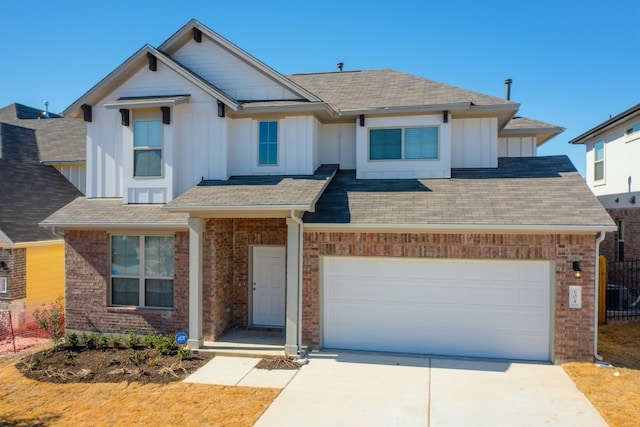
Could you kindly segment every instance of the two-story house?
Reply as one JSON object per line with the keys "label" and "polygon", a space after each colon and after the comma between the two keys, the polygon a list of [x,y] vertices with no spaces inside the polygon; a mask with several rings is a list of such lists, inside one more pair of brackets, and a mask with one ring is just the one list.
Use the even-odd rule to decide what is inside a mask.
{"label": "two-story house", "polygon": [[316,347],[560,361],[592,359],[595,343],[595,262],[600,236],[616,227],[565,156],[535,157],[538,145],[563,130],[552,125],[515,117],[520,104],[391,70],[282,75],[194,19],[157,48],[146,45],[66,109],[64,115],[87,122],[87,192],[40,224],[64,233],[67,247],[66,317],[69,330],[188,332],[190,346],[198,349],[233,327],[283,329],[286,353],[295,355],[303,347]]}
{"label": "two-story house", "polygon": [[[43,304],[47,304],[64,295],[64,240],[47,229],[39,228],[38,223],[82,194],[80,190],[83,180],[86,131],[82,123],[19,104],[12,104],[0,109],[0,310],[10,313],[14,330],[19,334],[33,322],[31,312]],[[8,331],[0,329],[0,335]],[[7,317],[3,316],[0,321],[6,321]]]}
{"label": "two-story house", "polygon": [[621,261],[640,258],[640,177],[636,162],[640,157],[640,103],[599,124],[568,142],[574,144],[584,144],[586,149],[586,181],[589,187],[616,222],[617,231],[609,233],[602,244],[601,254],[609,261]]}

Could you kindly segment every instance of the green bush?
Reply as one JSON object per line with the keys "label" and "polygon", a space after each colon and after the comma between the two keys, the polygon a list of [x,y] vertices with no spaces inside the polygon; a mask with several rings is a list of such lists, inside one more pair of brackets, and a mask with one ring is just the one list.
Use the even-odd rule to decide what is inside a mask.
{"label": "green bush", "polygon": [[127,342],[128,347],[133,349],[139,346],[140,344],[140,337],[136,334],[134,330],[130,330]]}
{"label": "green bush", "polygon": [[74,349],[78,347],[79,343],[79,338],[77,334],[75,333],[70,333],[67,337],[67,339],[69,343]]}
{"label": "green bush", "polygon": [[95,333],[91,333],[89,334],[83,333],[83,337],[82,335],[84,345],[90,350],[99,348],[98,347],[98,342],[99,338],[97,334]]}
{"label": "green bush", "polygon": [[108,338],[108,346],[111,348],[118,348],[122,346],[122,342],[123,340],[121,336],[119,335],[110,335]]}

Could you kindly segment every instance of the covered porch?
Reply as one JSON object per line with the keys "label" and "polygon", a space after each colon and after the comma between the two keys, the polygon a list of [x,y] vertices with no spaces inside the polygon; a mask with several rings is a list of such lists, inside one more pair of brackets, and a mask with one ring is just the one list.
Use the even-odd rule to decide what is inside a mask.
{"label": "covered porch", "polygon": [[[165,206],[168,211],[189,213],[189,252],[188,345],[194,349],[217,348],[219,352],[255,347],[255,351],[277,351],[272,346],[277,346],[288,355],[297,355],[302,351],[301,330],[302,239],[303,231],[302,214],[315,209],[315,204],[337,170],[337,166],[322,166],[311,176],[265,176],[233,177],[226,181],[204,181]],[[264,332],[283,330],[281,342],[275,335]],[[263,330],[260,334],[247,328]],[[230,338],[226,334],[230,329],[233,333]]]}

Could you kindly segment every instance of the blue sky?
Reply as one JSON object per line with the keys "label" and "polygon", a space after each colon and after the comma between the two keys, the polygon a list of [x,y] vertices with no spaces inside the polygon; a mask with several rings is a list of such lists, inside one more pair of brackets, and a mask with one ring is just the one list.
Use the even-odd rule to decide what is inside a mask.
{"label": "blue sky", "polygon": [[344,62],[346,70],[390,68],[491,95],[504,97],[504,78],[513,78],[512,100],[521,103],[520,115],[562,126],[566,131],[543,146],[538,155],[567,154],[584,176],[584,146],[570,146],[567,141],[614,115],[640,102],[640,33],[637,26],[640,15],[640,4],[637,0],[601,1],[536,0],[532,2],[432,0],[414,1],[251,1],[224,2],[191,0],[187,2],[115,0],[101,2],[57,1],[10,2],[2,5],[0,16],[0,107],[16,102],[39,108],[46,99],[52,112],[60,112],[145,44],[160,45],[191,18],[196,19],[283,74],[334,71],[338,62]]}

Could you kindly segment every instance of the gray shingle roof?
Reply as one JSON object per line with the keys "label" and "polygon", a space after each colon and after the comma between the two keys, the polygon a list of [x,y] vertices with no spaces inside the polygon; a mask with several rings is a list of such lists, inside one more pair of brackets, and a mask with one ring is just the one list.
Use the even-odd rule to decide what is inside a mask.
{"label": "gray shingle roof", "polygon": [[124,205],[122,198],[109,198],[91,199],[84,197],[78,197],[70,203],[52,214],[40,224],[45,225],[52,225],[64,228],[77,226],[103,228],[108,226],[139,227],[154,227],[159,228],[186,227],[188,223],[188,214],[182,213],[172,213],[162,209],[163,205],[157,204],[132,204]]}
{"label": "gray shingle roof", "polygon": [[49,164],[75,162],[85,162],[86,156],[86,124],[80,121],[62,118],[54,114],[50,114],[52,118],[48,119],[43,118],[42,111],[19,104],[12,104],[0,110],[0,122],[8,123],[37,131],[35,133],[39,160]]}
{"label": "gray shingle roof", "polygon": [[293,81],[316,95],[337,111],[352,110],[375,109],[398,107],[471,103],[480,106],[513,105],[515,110],[519,104],[499,98],[444,84],[416,76],[387,69],[362,71],[321,73],[317,74],[294,74],[287,77]]}
{"label": "gray shingle roof", "polygon": [[336,165],[323,165],[312,175],[285,175],[269,176],[262,175],[233,177],[225,181],[203,181],[198,186],[194,187],[167,204],[167,208],[173,210],[217,210],[234,208],[240,210],[251,209],[258,207],[265,209],[289,209],[296,206],[301,209],[312,206],[338,168]]}
{"label": "gray shingle roof", "polygon": [[36,141],[37,130],[30,129],[5,123],[0,123],[0,230],[16,243],[50,240],[57,239],[50,231],[39,227],[37,223],[82,194],[54,168],[40,163],[38,155],[39,147]]}
{"label": "gray shingle roof", "polygon": [[452,169],[452,179],[374,180],[356,180],[354,171],[339,171],[316,205],[316,211],[306,213],[303,218],[305,223],[369,225],[415,225],[511,227],[582,227],[593,228],[614,226],[610,217],[594,196],[566,156],[515,158],[501,158],[497,169]]}
{"label": "gray shingle roof", "polygon": [[542,129],[557,129],[562,130],[563,128],[559,126],[528,118],[517,116],[511,119],[505,127],[504,130],[518,130],[525,129],[529,130]]}

